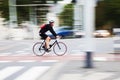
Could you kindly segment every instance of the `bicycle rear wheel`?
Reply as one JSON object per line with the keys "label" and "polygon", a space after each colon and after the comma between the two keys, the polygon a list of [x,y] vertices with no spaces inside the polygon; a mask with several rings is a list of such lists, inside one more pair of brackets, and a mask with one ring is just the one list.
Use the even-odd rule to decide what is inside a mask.
{"label": "bicycle rear wheel", "polygon": [[67,47],[65,43],[61,42],[57,42],[53,47],[53,50],[56,55],[60,56],[64,55],[67,51]]}
{"label": "bicycle rear wheel", "polygon": [[45,51],[43,47],[43,43],[42,42],[38,42],[34,44],[33,47],[33,53],[37,56],[43,56],[45,53]]}

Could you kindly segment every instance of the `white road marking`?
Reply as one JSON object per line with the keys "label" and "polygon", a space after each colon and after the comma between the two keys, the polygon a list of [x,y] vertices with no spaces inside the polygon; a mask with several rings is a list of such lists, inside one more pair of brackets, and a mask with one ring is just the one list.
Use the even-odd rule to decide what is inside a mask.
{"label": "white road marking", "polygon": [[24,73],[20,76],[15,79],[16,80],[35,80],[46,71],[51,67],[47,66],[46,67],[44,66],[42,67],[34,67],[30,69]]}
{"label": "white road marking", "polygon": [[9,60],[4,60],[2,61],[1,59],[0,63],[2,63],[13,62]]}
{"label": "white road marking", "polygon": [[13,53],[7,52],[9,53],[0,53],[0,56],[4,56],[12,54]]}
{"label": "white road marking", "polygon": [[72,49],[72,53],[69,55],[85,55],[85,52],[79,51],[75,50],[77,51],[73,50]]}
{"label": "white road marking", "polygon": [[105,57],[94,57],[93,60],[102,61],[107,61],[107,58]]}
{"label": "white road marking", "polygon": [[58,62],[60,60],[43,60],[40,62]]}
{"label": "white road marking", "polygon": [[0,80],[3,80],[14,73],[22,69],[24,67],[18,66],[11,66],[13,67],[8,67],[1,70],[0,71]]}
{"label": "white road marking", "polygon": [[16,51],[16,53],[24,53],[26,51]]}
{"label": "white road marking", "polygon": [[16,61],[19,62],[36,62],[36,60],[19,60],[21,61]]}
{"label": "white road marking", "polygon": [[15,56],[25,55],[32,54],[30,52],[24,51],[16,51],[15,54],[12,55]]}

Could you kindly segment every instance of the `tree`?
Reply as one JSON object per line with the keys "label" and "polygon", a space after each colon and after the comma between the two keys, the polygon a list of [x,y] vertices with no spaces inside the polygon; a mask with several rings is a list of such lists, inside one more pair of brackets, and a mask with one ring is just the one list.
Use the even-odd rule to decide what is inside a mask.
{"label": "tree", "polygon": [[[1,17],[5,18],[5,20],[9,20],[9,2],[8,4],[9,0],[1,0],[2,2],[2,4],[0,6],[0,11],[2,12]],[[26,7],[23,8],[19,7],[20,8],[16,7],[18,8],[17,11],[19,12],[17,12],[19,16],[20,17],[24,17],[25,20],[29,18],[27,18],[28,13],[28,10],[30,10]],[[19,1],[15,3],[19,4],[23,3],[23,2],[19,2]],[[25,3],[30,2],[28,0],[26,1],[24,1]],[[21,15],[21,13],[24,14],[25,14],[25,15]],[[27,14],[27,15],[26,15],[26,14]]]}
{"label": "tree", "polygon": [[111,29],[117,26],[118,28],[120,25],[119,21],[120,23],[120,7],[119,3],[120,5],[120,0],[102,0],[104,1],[100,1],[97,6],[96,11],[96,23],[97,29],[101,29],[99,28],[104,29]]}
{"label": "tree", "polygon": [[[7,20],[9,20],[9,6],[8,1],[10,0],[0,0],[0,10],[1,16]],[[29,18],[28,19],[29,15],[29,8],[31,7],[26,7],[28,6],[24,7],[17,7],[17,11],[18,19],[22,21],[23,20],[28,20]],[[31,4],[47,4],[47,1],[49,0],[16,0],[16,4],[18,5]],[[60,0],[50,0],[48,1],[53,1],[52,5],[53,4],[58,2],[56,1],[62,1]],[[43,5],[43,7],[44,7],[44,6]],[[1,14],[1,12],[2,12],[2,13]]]}
{"label": "tree", "polygon": [[61,12],[59,17],[60,21],[60,25],[63,26],[71,26],[72,28],[73,24],[73,4],[69,4],[65,5],[65,6],[62,12]]}
{"label": "tree", "polygon": [[1,0],[0,10],[1,12],[1,17],[5,18],[7,21],[9,18],[9,9],[8,4],[8,0]]}
{"label": "tree", "polygon": [[96,17],[95,15],[96,20],[95,21],[96,25],[96,29],[101,29],[103,27],[100,27],[106,24],[105,14],[105,10],[104,6],[105,8],[105,4],[102,0],[102,2],[98,2],[97,6],[96,7]]}
{"label": "tree", "polygon": [[104,1],[106,6],[105,7],[106,13],[105,14],[106,16],[106,20],[111,22],[115,25],[120,26],[120,7],[119,3],[120,5],[120,0],[106,0]]}

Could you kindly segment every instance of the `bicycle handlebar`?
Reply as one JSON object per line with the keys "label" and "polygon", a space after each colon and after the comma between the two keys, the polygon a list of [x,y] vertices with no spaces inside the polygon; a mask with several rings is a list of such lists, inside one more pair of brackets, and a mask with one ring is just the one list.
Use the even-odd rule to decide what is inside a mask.
{"label": "bicycle handlebar", "polygon": [[61,36],[55,38],[57,39],[55,40],[59,41],[61,38]]}

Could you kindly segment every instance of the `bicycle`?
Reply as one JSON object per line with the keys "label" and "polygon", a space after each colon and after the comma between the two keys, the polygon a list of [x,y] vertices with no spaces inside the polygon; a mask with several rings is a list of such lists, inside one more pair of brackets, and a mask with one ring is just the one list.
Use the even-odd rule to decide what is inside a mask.
{"label": "bicycle", "polygon": [[[56,56],[61,56],[65,54],[67,51],[67,47],[65,43],[58,41],[58,39],[54,39],[56,40],[50,45],[50,50],[53,46],[53,50],[54,54],[58,55]],[[33,46],[33,53],[37,56],[42,56],[46,53],[45,48],[45,40],[42,42],[36,42]]]}

